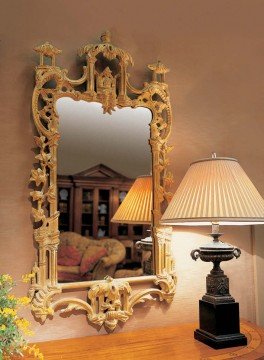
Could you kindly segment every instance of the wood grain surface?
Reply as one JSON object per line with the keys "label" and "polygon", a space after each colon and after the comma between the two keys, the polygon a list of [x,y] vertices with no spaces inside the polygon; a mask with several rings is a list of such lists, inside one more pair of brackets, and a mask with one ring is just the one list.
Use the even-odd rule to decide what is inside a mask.
{"label": "wood grain surface", "polygon": [[[193,360],[197,359],[206,360],[245,359],[249,360],[264,359],[264,330],[251,323],[244,321],[241,326],[241,331],[246,334],[248,341],[248,346],[217,350],[213,349],[193,339],[193,332],[198,325],[194,323],[184,324],[171,327],[162,327],[117,334],[94,336],[72,339],[52,341],[37,344],[43,353],[46,360],[68,360],[91,359],[126,360],[161,360],[166,359]],[[25,357],[25,359],[31,359],[31,357]]]}

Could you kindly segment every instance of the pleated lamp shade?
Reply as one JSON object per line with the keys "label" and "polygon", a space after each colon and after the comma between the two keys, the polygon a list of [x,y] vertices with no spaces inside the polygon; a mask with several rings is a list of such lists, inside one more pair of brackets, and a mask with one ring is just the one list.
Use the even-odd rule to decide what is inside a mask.
{"label": "pleated lamp shade", "polygon": [[236,159],[230,158],[214,157],[216,158],[203,159],[192,163],[161,219],[161,224],[188,225],[208,225],[212,223],[218,223],[224,225],[239,225],[264,224],[264,200],[239,164]]}
{"label": "pleated lamp shade", "polygon": [[140,224],[151,224],[152,196],[152,176],[148,176],[141,176],[137,178],[116,212],[111,221],[115,223]]}

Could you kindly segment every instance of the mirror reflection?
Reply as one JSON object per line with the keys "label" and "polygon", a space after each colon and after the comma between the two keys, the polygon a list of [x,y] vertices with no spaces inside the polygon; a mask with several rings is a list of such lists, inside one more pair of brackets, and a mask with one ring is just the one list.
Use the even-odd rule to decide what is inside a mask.
{"label": "mirror reflection", "polygon": [[[58,253],[58,274],[59,282],[64,282],[100,280],[108,275],[115,278],[139,276],[146,274],[146,265],[148,262],[148,273],[152,273],[149,268],[151,251],[142,249],[136,245],[137,241],[141,240],[149,236],[147,231],[150,227],[150,219],[142,219],[136,210],[131,222],[131,212],[125,218],[122,211],[120,218],[120,205],[131,208],[132,205],[126,205],[124,199],[137,178],[143,175],[149,175],[151,171],[151,153],[148,140],[150,132],[149,126],[152,116],[150,110],[145,108],[116,108],[112,114],[104,114],[101,103],[79,101],[75,101],[70,98],[65,97],[57,100],[56,107],[59,115],[60,123],[59,127],[60,139],[58,150],[58,199],[60,242]],[[148,198],[141,200],[141,204],[149,200],[149,191]],[[134,205],[135,210],[139,207]]]}

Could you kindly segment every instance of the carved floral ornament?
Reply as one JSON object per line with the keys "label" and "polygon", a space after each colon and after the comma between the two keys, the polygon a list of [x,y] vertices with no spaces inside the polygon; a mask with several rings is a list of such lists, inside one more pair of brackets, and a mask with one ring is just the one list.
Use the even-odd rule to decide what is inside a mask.
{"label": "carved floral ornament", "polygon": [[[83,76],[75,81],[68,77],[67,70],[56,66],[56,56],[62,52],[48,42],[34,49],[40,56],[40,63],[36,68],[35,86],[32,101],[33,118],[38,132],[35,141],[39,154],[35,157],[37,161],[30,177],[34,189],[30,193],[32,200],[32,213],[34,224],[34,238],[38,246],[38,257],[32,271],[34,275],[29,292],[32,299],[32,309],[35,315],[43,321],[59,307],[64,312],[80,309],[86,310],[88,321],[113,331],[119,321],[125,322],[132,315],[134,306],[152,298],[157,298],[161,301],[171,302],[175,293],[174,263],[172,258],[170,241],[171,229],[166,227],[159,227],[162,205],[170,200],[172,194],[167,190],[173,180],[172,174],[167,171],[168,154],[173,148],[167,145],[167,140],[170,133],[172,118],[168,87],[165,81],[165,75],[169,70],[161,62],[147,66],[152,73],[152,81],[144,83],[143,89],[135,89],[129,82],[128,66],[133,66],[133,60],[127,52],[111,44],[110,33],[106,31],[101,37],[101,43],[86,45],[79,49],[78,55],[85,58],[86,64],[83,68]],[[150,144],[152,155],[153,197],[152,230],[155,276],[115,280],[109,277],[101,281],[59,284],[57,278],[57,250],[59,242],[57,199],[57,148],[59,144],[59,134],[58,130],[59,120],[55,104],[60,97],[68,97],[75,99],[102,103],[104,113],[111,113],[117,107],[147,107],[152,113],[152,120],[150,124]],[[59,294],[70,289],[84,289],[88,290],[87,301],[76,298],[60,298]],[[154,282],[154,287],[138,291],[131,288],[135,282]],[[96,66],[102,57],[109,63],[102,71]]]}

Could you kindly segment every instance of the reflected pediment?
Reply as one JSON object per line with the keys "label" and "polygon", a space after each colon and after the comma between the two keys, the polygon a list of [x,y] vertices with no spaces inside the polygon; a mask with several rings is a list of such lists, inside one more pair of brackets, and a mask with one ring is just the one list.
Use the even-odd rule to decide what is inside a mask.
{"label": "reflected pediment", "polygon": [[90,168],[75,174],[72,176],[76,177],[80,176],[90,178],[95,178],[93,177],[99,178],[97,177],[104,178],[120,178],[129,179],[129,178],[117,172],[103,164],[98,164],[98,165],[91,167]]}

